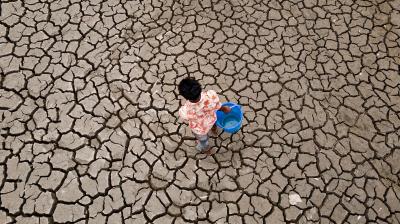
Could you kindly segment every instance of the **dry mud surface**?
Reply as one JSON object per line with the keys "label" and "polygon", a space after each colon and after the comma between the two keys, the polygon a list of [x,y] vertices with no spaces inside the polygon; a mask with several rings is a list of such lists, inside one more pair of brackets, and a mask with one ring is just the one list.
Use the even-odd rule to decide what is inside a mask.
{"label": "dry mud surface", "polygon": [[[400,0],[167,0],[163,1],[91,0],[1,0],[0,33],[0,223],[94,223],[129,224],[152,223],[247,223],[399,223],[400,217],[400,46]],[[221,100],[237,102],[244,106],[245,116],[242,132],[233,135],[222,133],[212,138],[214,156],[209,157],[195,153],[193,137],[185,124],[177,117],[181,98],[177,94],[176,83],[188,74],[199,79],[206,89],[215,89],[221,96]]]}

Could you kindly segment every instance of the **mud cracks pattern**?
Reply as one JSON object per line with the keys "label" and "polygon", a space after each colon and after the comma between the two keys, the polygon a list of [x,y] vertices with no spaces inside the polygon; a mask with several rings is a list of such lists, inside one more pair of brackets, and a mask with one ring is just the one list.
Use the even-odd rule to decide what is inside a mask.
{"label": "mud cracks pattern", "polygon": [[[298,0],[163,1],[37,0],[9,0],[1,2],[0,31],[0,114],[1,120],[0,147],[0,223],[13,223],[241,223],[400,223],[400,97],[399,93],[400,35],[400,1]],[[200,79],[207,89],[217,90],[224,99],[244,105],[245,117],[242,132],[232,136],[224,133],[212,138],[215,153],[211,158],[196,154],[190,131],[177,118],[180,102],[175,85],[187,74]]]}

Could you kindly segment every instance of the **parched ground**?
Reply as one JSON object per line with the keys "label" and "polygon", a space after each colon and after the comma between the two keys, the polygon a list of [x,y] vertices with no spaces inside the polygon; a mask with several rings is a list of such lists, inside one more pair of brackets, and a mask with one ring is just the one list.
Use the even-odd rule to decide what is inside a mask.
{"label": "parched ground", "polygon": [[[163,1],[91,0],[1,0],[0,33],[0,223],[87,223],[91,224],[192,223],[272,223],[400,223],[400,0],[167,0]],[[198,78],[206,89],[214,89],[220,94],[221,100],[237,102],[244,106],[245,116],[242,131],[233,135],[222,133],[212,138],[213,157],[196,153],[194,139],[186,125],[177,116],[182,97],[178,97],[176,84],[187,75]]]}

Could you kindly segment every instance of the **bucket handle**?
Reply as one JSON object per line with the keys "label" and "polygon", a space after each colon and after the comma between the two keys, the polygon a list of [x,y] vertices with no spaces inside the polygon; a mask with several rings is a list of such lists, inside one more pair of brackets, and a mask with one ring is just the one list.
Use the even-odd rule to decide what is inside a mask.
{"label": "bucket handle", "polygon": [[230,107],[231,110],[237,107],[240,109],[240,106],[236,104]]}

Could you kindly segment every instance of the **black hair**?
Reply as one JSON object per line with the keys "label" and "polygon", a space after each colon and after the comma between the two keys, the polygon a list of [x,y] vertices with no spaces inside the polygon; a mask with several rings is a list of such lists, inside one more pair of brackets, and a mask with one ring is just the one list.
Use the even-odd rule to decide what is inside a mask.
{"label": "black hair", "polygon": [[196,80],[192,78],[185,78],[180,82],[178,87],[180,95],[181,95],[186,99],[190,101],[195,101],[199,99],[201,94],[202,88],[199,82]]}

